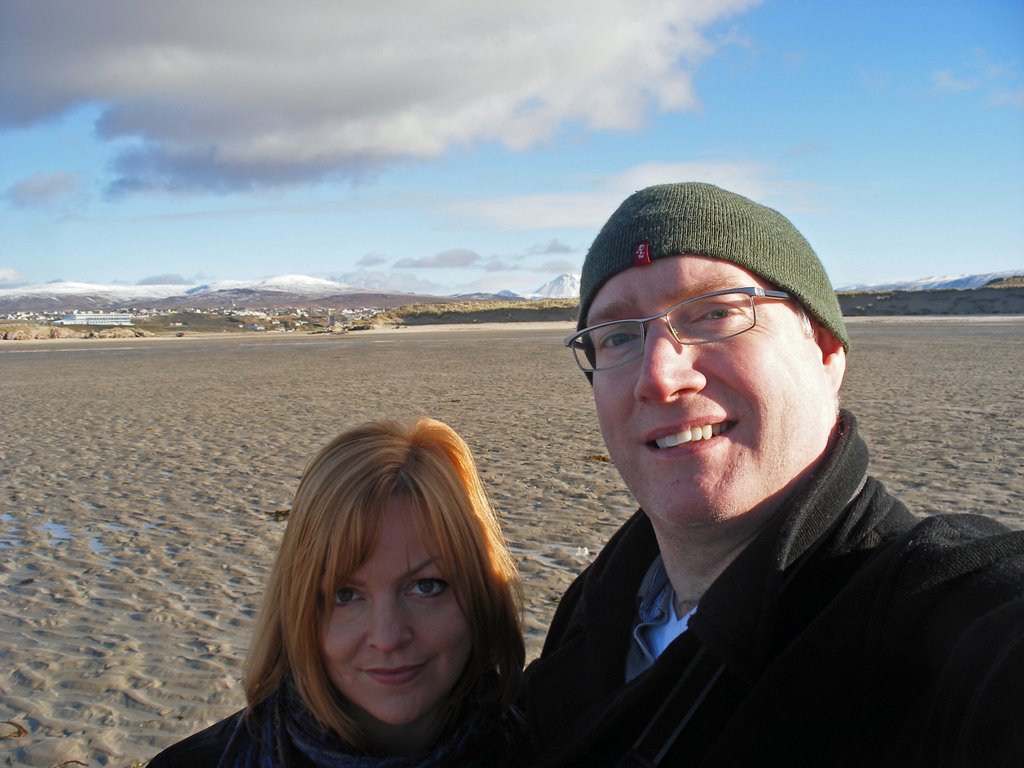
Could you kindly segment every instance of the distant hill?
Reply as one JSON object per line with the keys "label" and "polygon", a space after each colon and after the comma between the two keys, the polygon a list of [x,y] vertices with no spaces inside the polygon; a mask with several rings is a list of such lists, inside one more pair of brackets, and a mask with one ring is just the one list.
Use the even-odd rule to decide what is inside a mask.
{"label": "distant hill", "polygon": [[927,315],[965,316],[990,315],[1024,315],[1024,286],[986,287],[972,289],[896,290],[869,290],[837,293],[843,315],[847,317],[866,316],[904,316]]}
{"label": "distant hill", "polygon": [[[553,299],[577,299],[579,292],[579,275],[565,272],[524,297],[509,291],[445,296],[369,290],[337,281],[290,274],[256,281],[221,281],[195,285],[104,285],[64,282],[0,289],[0,314],[23,312],[57,312],[77,310],[145,309],[163,311],[190,309],[267,309],[295,307],[341,309],[368,307],[393,308],[415,304],[437,304],[455,301],[515,301]],[[837,291],[845,314],[1024,314],[1024,304],[1018,309],[1011,287],[1024,285],[1024,269],[1013,271],[943,278],[935,277],[900,283],[844,286]],[[913,302],[906,294],[921,294]],[[1004,291],[998,294],[978,293],[991,290]]]}
{"label": "distant hill", "polygon": [[327,280],[300,275],[286,275],[254,281],[220,281],[196,285],[103,285],[61,281],[0,290],[0,313],[31,312],[57,312],[73,310],[110,310],[131,308],[164,311],[187,309],[243,308],[260,309],[295,307],[325,307],[335,309],[350,309],[369,306],[391,308],[403,305],[441,303],[453,301],[478,301],[577,298],[579,290],[579,276],[566,273],[557,277],[526,296],[507,291],[449,296],[404,293],[362,288],[337,281]]}
{"label": "distant hill", "polygon": [[836,288],[837,292],[876,291],[916,291],[948,289],[952,290],[975,289],[988,286],[1001,285],[1011,283],[1016,279],[1024,279],[1024,268],[1018,270],[951,277],[927,277],[909,281],[871,284],[854,284]]}
{"label": "distant hill", "polygon": [[1024,269],[1001,272],[951,277],[932,277],[906,282],[853,286],[847,286],[836,291],[843,314],[848,317],[865,316],[964,315],[1024,315]]}
{"label": "distant hill", "polygon": [[369,306],[390,308],[406,304],[448,301],[447,297],[363,289],[344,283],[298,275],[287,275],[255,281],[221,281],[198,285],[103,285],[68,282],[58,282],[0,290],[0,313],[29,312],[58,312],[72,310],[109,310],[129,308],[157,310],[236,308],[264,309],[294,307],[325,307],[335,309],[349,309]]}
{"label": "distant hill", "polygon": [[575,322],[578,312],[578,299],[516,299],[512,300],[480,301],[422,304],[399,307],[378,315],[371,321],[377,326],[496,323],[537,322]]}

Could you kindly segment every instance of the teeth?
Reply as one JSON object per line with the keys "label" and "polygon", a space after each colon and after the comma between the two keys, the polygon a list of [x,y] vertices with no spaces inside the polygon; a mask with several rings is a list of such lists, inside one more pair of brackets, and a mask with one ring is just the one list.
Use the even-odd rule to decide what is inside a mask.
{"label": "teeth", "polygon": [[714,424],[708,424],[684,430],[676,434],[657,439],[656,443],[659,448],[668,448],[694,441],[707,440],[713,436],[720,434],[724,427],[724,423],[718,423]]}

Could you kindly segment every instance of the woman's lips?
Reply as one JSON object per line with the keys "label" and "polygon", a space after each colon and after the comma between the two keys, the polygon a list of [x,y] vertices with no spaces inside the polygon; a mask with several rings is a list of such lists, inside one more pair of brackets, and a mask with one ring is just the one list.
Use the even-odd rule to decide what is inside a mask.
{"label": "woman's lips", "polygon": [[406,665],[406,666],[386,668],[370,668],[365,670],[366,674],[371,677],[374,681],[383,685],[397,686],[406,684],[412,681],[420,672],[422,665]]}

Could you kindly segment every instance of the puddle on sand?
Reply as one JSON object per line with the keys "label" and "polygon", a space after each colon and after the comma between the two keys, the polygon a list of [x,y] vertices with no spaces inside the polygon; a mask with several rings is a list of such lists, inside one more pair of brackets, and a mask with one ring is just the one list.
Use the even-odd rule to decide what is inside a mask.
{"label": "puddle on sand", "polygon": [[0,513],[0,522],[4,523],[3,532],[0,536],[0,550],[13,548],[21,545],[21,541],[14,536],[13,526],[7,525],[15,522],[13,515],[6,513]]}
{"label": "puddle on sand", "polygon": [[[0,551],[20,549],[26,545],[25,539],[15,527],[18,521],[11,513],[0,513]],[[91,551],[99,555],[108,556],[115,547],[104,541],[106,532],[120,533],[130,530],[127,526],[118,523],[109,522],[100,524],[102,531],[94,531],[86,540],[87,545]],[[70,526],[52,521],[45,521],[34,526],[39,530],[48,534],[52,545],[57,546],[73,540],[74,535]]]}
{"label": "puddle on sand", "polygon": [[97,554],[104,555],[108,554],[111,550],[111,547],[103,543],[96,537],[90,537],[88,540],[88,545],[91,551]]}
{"label": "puddle on sand", "polygon": [[65,525],[50,521],[40,524],[39,528],[51,535],[51,537],[59,541],[65,541],[70,540],[71,536],[70,529]]}

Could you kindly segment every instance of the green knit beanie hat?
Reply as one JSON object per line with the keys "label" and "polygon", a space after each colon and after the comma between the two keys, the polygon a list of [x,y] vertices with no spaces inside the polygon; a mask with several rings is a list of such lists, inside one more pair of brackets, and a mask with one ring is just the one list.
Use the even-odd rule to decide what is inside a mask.
{"label": "green knit beanie hat", "polygon": [[635,193],[623,202],[600,231],[587,254],[582,270],[578,329],[583,329],[594,296],[608,279],[636,264],[667,256],[686,254],[702,255],[731,262],[766,280],[792,296],[849,350],[849,341],[838,300],[823,266],[809,244],[788,219],[774,210],[710,184],[692,182],[652,186]]}

